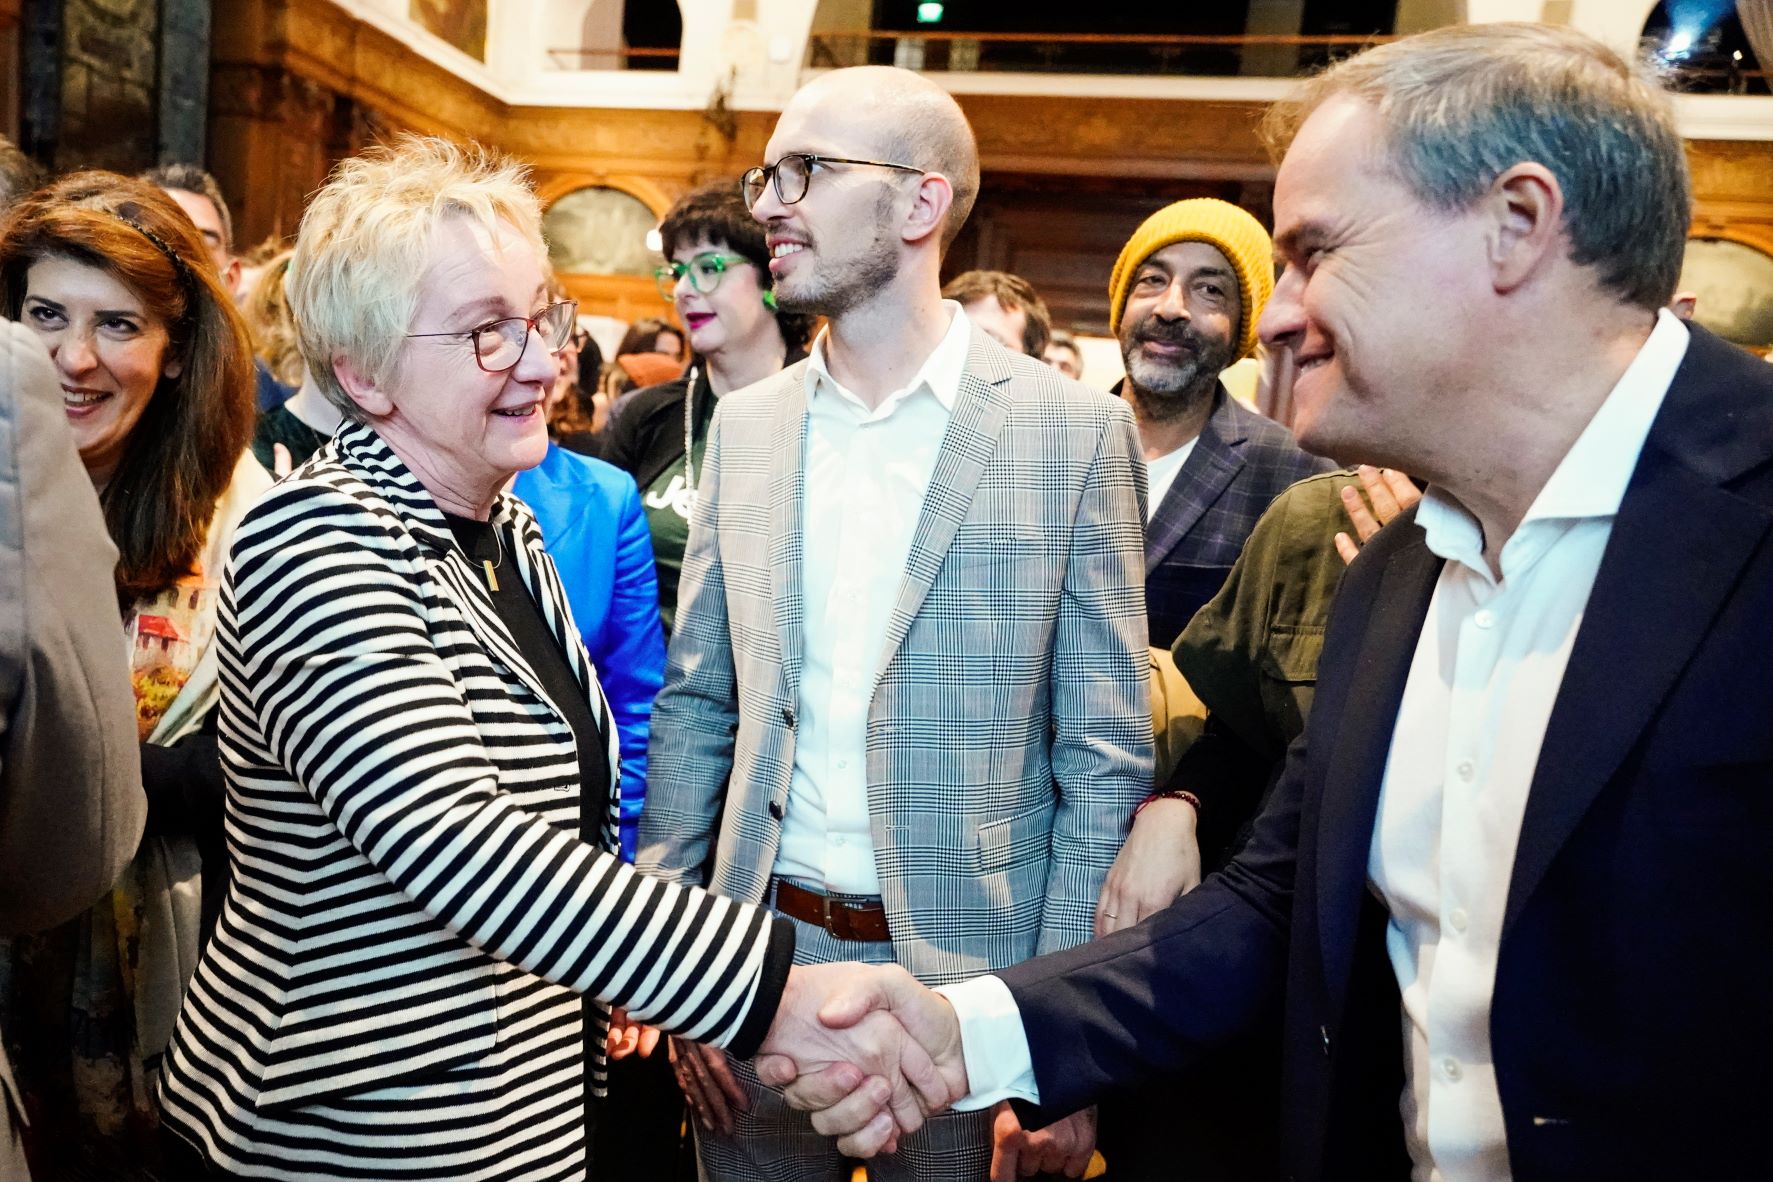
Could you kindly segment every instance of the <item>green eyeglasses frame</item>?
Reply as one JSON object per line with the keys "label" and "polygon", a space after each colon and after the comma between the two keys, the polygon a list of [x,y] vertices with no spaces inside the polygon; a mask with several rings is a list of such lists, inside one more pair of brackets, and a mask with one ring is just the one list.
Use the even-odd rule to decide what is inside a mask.
{"label": "green eyeglasses frame", "polygon": [[673,299],[678,284],[686,274],[690,277],[691,286],[697,292],[704,295],[710,294],[718,288],[728,268],[739,264],[748,264],[752,261],[739,255],[716,251],[707,251],[695,255],[687,262],[671,261],[655,269],[654,276],[662,295],[668,300]]}

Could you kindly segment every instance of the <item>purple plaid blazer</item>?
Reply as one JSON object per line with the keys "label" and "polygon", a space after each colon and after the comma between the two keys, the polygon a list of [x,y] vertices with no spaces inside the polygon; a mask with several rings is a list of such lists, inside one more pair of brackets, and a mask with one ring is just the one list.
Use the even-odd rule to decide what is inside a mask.
{"label": "purple plaid blazer", "polygon": [[1195,613],[1220,589],[1261,514],[1283,490],[1305,477],[1336,468],[1332,462],[1303,452],[1285,427],[1236,403],[1221,384],[1215,392],[1213,411],[1195,447],[1147,525],[1145,545],[1147,610],[1151,645],[1168,649]]}

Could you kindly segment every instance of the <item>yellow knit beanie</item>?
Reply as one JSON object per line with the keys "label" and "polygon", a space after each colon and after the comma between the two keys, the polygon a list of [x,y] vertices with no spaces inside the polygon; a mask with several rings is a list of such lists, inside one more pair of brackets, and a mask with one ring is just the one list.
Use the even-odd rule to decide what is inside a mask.
{"label": "yellow knit beanie", "polygon": [[1178,242],[1201,241],[1218,249],[1231,264],[1239,278],[1241,319],[1235,342],[1240,359],[1256,349],[1256,323],[1274,287],[1273,247],[1269,234],[1255,218],[1241,208],[1216,198],[1195,198],[1176,202],[1147,217],[1122,249],[1111,274],[1109,286],[1111,331],[1117,337],[1131,282],[1140,264],[1155,252]]}

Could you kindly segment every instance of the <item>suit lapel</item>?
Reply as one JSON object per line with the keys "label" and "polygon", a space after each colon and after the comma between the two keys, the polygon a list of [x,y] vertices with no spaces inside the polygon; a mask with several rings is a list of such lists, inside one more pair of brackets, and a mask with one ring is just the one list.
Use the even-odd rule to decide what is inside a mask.
{"label": "suit lapel", "polygon": [[[1660,450],[1653,433],[1619,511],[1549,720],[1524,815],[1504,920],[1505,938],[1560,849],[1643,732],[1735,586],[1743,566],[1762,544],[1773,521],[1764,508],[1736,497]],[[1645,635],[1646,623],[1653,622],[1654,637]]]}
{"label": "suit lapel", "polygon": [[1769,422],[1773,415],[1773,379],[1764,363],[1692,325],[1689,347],[1652,428],[1619,509],[1546,730],[1525,810],[1504,920],[1505,940],[1565,843],[1641,737],[1728,600],[1751,557],[1764,544],[1773,520],[1766,507],[1728,491],[1736,478],[1765,464]]}
{"label": "suit lapel", "polygon": [[904,640],[938,574],[960,523],[965,519],[981,477],[993,453],[1010,408],[1010,370],[981,346],[976,329],[953,409],[946,428],[913,535],[904,576],[888,625],[883,647],[870,682],[870,695]]}
{"label": "suit lapel", "polygon": [[1215,391],[1215,408],[1195,445],[1148,524],[1146,543],[1146,573],[1154,571],[1169,555],[1228,486],[1245,463],[1240,450],[1245,434],[1239,429],[1230,398],[1221,386]]}
{"label": "suit lapel", "polygon": [[[544,702],[551,702],[533,669],[518,647],[498,613],[483,579],[483,572],[454,545],[437,559],[437,568],[461,610],[461,614],[484,649],[502,665],[511,670],[526,687]],[[523,561],[513,552],[519,549],[507,528],[495,525],[509,560],[501,569],[501,573],[511,573]]]}
{"label": "suit lapel", "polygon": [[805,603],[802,585],[804,462],[807,409],[803,365],[790,368],[783,377],[770,430],[770,469],[769,482],[770,518],[768,550],[772,588],[772,605],[781,656],[783,691],[791,702],[796,697],[803,656]]}
{"label": "suit lapel", "polygon": [[[405,528],[430,553],[439,576],[449,588],[463,617],[483,647],[544,701],[548,700],[535,674],[496,611],[480,570],[463,554],[434,499],[381,437],[370,426],[355,423],[344,426],[338,437],[340,447],[354,467],[365,474],[383,500],[396,510]],[[492,522],[506,554],[517,560],[521,548],[508,524],[509,498],[502,498],[495,506]]]}
{"label": "suit lapel", "polygon": [[620,774],[619,734],[612,722],[608,701],[571,616],[567,598],[553,559],[545,551],[542,537],[532,516],[517,509],[517,501],[505,499],[502,510],[518,538],[512,551],[519,573],[582,691],[603,736],[613,782]]}
{"label": "suit lapel", "polygon": [[1338,999],[1350,971],[1381,787],[1405,684],[1442,564],[1411,522],[1412,536],[1391,555],[1373,599],[1370,615],[1345,692],[1344,708],[1332,734],[1324,735],[1331,749],[1311,758],[1325,769],[1317,835],[1319,928],[1328,997]]}

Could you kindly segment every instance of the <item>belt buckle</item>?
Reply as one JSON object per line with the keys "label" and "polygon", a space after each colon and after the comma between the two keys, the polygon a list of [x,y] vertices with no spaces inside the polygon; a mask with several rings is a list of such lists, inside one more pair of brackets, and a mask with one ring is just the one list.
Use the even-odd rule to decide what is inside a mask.
{"label": "belt buckle", "polygon": [[833,900],[830,894],[820,894],[822,925],[827,934],[837,939],[846,938],[838,932],[834,916],[833,905]]}

